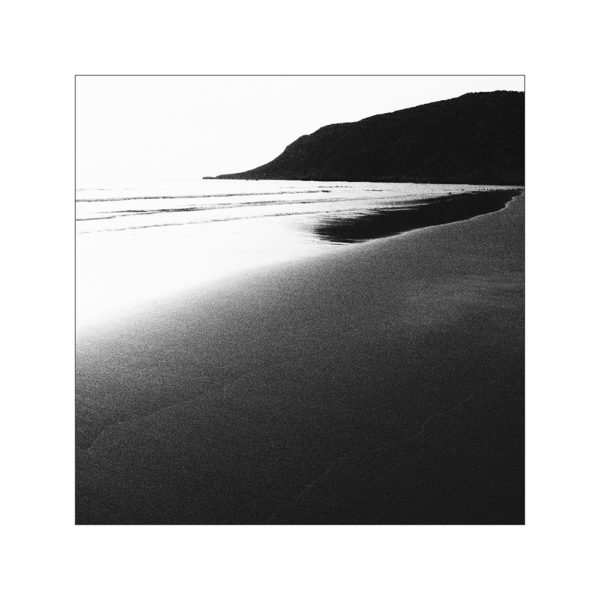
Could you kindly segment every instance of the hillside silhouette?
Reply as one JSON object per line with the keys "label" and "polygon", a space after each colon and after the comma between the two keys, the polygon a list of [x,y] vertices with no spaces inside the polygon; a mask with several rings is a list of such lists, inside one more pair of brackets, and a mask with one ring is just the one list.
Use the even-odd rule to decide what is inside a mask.
{"label": "hillside silhouette", "polygon": [[336,181],[409,182],[490,184],[524,185],[524,93],[509,91],[490,92],[470,93],[459,97],[374,116],[356,122],[334,124],[323,127],[311,134],[302,136],[288,146],[278,157],[263,165],[245,172],[219,175],[223,179],[280,179]]}

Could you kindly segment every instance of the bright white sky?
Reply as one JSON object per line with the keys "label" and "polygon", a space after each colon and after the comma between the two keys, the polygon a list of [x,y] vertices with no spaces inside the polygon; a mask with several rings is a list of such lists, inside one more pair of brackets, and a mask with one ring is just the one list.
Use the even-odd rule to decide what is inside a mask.
{"label": "bright white sky", "polygon": [[523,90],[524,81],[522,76],[410,77],[77,77],[77,168],[78,186],[118,179],[185,178],[241,171],[258,166],[272,159],[300,135],[310,133],[326,124],[358,120],[370,116],[460,95],[471,91]]}

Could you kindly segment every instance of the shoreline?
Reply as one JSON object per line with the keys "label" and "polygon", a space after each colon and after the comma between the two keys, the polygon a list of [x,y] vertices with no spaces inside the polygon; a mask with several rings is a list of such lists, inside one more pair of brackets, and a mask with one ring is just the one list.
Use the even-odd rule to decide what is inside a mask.
{"label": "shoreline", "polygon": [[523,193],[497,212],[348,246],[346,251],[273,268],[221,284],[209,292],[196,292],[131,320],[126,326],[106,329],[77,343],[77,523],[521,523],[524,519],[522,502],[523,306]]}
{"label": "shoreline", "polygon": [[505,208],[519,190],[514,188],[505,190],[487,190],[433,197],[425,200],[417,206],[375,209],[359,217],[342,217],[320,225],[315,230],[318,236],[329,241],[347,243],[365,242],[371,239],[390,237],[411,231],[451,223],[465,221],[480,215],[497,212]]}
{"label": "shoreline", "polygon": [[[209,293],[230,279],[253,277],[267,271],[273,266],[277,268],[299,264],[331,252],[343,252],[349,244],[361,243],[443,224],[465,220],[502,209],[520,189],[514,188],[499,189],[495,188],[445,193],[411,200],[399,205],[366,206],[364,214],[325,213],[321,221],[303,224],[304,234],[314,239],[310,246],[300,248],[296,240],[295,251],[289,251],[294,242],[271,248],[271,258],[265,261],[265,254],[255,263],[248,259],[243,248],[238,248],[241,260],[235,268],[232,263],[223,265],[224,270],[214,269],[208,277],[201,270],[211,261],[204,261],[204,266],[198,271],[198,263],[188,260],[184,276],[169,280],[169,272],[163,273],[171,283],[156,279],[154,293],[140,293],[132,290],[143,290],[149,283],[143,279],[137,282],[135,286],[116,289],[110,275],[98,291],[102,299],[95,303],[89,291],[99,284],[94,282],[86,288],[84,272],[89,273],[94,271],[94,264],[77,275],[83,277],[84,283],[78,293],[77,312],[77,335],[88,335],[91,331],[114,326],[152,310],[154,306],[166,305],[197,290],[206,289]],[[162,236],[171,227],[190,226],[189,223],[165,223],[145,226],[141,229],[162,229]],[[171,260],[176,261],[182,257],[191,256],[196,248],[189,246],[179,255],[171,253]],[[119,273],[119,268],[114,263],[109,270],[104,263],[95,267],[108,273]],[[114,289],[111,294],[104,296],[102,290]],[[168,246],[161,255],[163,261],[168,253]],[[204,247],[203,251],[211,256],[211,248]],[[146,252],[155,252],[154,247],[146,248]],[[170,209],[166,212],[179,212],[181,209]],[[99,308],[113,305],[113,310]],[[118,230],[113,229],[104,233],[111,234]],[[133,232],[137,227],[125,229]],[[84,231],[81,235],[92,233]],[[182,211],[189,212],[189,207]],[[83,265],[83,260],[77,263]]]}

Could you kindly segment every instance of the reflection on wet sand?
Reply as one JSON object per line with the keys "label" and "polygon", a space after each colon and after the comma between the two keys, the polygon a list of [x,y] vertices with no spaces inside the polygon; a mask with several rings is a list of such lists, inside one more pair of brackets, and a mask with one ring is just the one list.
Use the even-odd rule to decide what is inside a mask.
{"label": "reflection on wet sand", "polygon": [[518,190],[497,190],[495,191],[468,193],[433,199],[432,201],[408,207],[384,207],[371,210],[367,213],[357,216],[329,217],[318,224],[315,228],[315,233],[326,241],[337,243],[352,243],[390,236],[415,229],[465,220],[476,216],[500,210],[515,196]]}

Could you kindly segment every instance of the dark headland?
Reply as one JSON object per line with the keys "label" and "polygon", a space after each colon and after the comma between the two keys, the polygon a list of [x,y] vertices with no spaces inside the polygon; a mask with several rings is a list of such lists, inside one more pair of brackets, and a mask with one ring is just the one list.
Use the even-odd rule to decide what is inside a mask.
{"label": "dark headland", "polygon": [[219,179],[259,179],[342,181],[402,182],[524,185],[524,92],[496,91],[465,94],[459,97],[366,118],[357,122],[326,125],[309,135],[302,136],[289,145],[278,157],[266,164],[244,172],[219,175]]}

